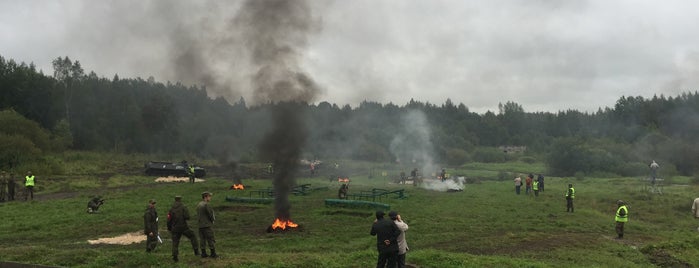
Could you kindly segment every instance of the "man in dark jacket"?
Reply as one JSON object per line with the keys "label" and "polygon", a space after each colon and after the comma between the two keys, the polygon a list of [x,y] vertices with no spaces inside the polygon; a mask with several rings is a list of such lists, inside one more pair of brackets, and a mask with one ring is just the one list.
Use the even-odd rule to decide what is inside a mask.
{"label": "man in dark jacket", "polygon": [[156,248],[159,236],[158,231],[158,217],[157,212],[155,208],[156,201],[153,199],[149,199],[148,206],[145,211],[144,216],[144,233],[147,237],[147,247],[146,252],[150,253],[152,251]]}
{"label": "man in dark jacket", "polygon": [[388,219],[384,219],[384,212],[380,210],[376,212],[376,219],[373,224],[370,234],[377,237],[377,246],[378,254],[377,268],[381,268],[388,267],[393,268],[396,264],[396,260],[399,249],[397,239],[401,232],[395,224],[394,222]]}
{"label": "man in dark jacket", "polygon": [[172,245],[172,253],[173,259],[176,263],[178,260],[178,252],[179,244],[182,234],[190,240],[195,255],[199,256],[199,250],[197,238],[186,222],[191,218],[188,210],[181,201],[183,197],[179,196],[175,196],[175,201],[168,213],[168,230],[171,231],[173,244]]}
{"label": "man in dark jacket", "polygon": [[13,201],[15,198],[15,185],[14,174],[10,173],[9,177],[7,183],[8,181],[8,201]]}

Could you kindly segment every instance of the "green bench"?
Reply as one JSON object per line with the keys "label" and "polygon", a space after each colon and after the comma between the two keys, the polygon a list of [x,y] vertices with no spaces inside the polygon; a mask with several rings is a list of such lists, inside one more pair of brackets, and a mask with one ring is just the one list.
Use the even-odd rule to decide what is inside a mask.
{"label": "green bench", "polygon": [[390,210],[390,206],[389,204],[359,200],[335,199],[325,199],[325,206],[337,207],[354,208],[368,208],[377,209]]}

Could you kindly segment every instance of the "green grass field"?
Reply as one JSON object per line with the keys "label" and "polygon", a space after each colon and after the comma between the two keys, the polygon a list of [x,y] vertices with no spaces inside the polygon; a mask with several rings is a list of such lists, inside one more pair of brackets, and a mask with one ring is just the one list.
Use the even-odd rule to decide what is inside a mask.
{"label": "green grass field", "polygon": [[[0,261],[74,267],[374,267],[376,259],[375,238],[369,234],[375,210],[326,207],[323,199],[336,198],[338,183],[324,178],[299,178],[298,184],[309,183],[314,187],[328,186],[329,190],[318,190],[304,196],[290,196],[292,220],[301,225],[297,230],[284,233],[266,233],[274,218],[273,206],[225,202],[225,196],[249,197],[251,191],[272,187],[271,180],[244,179],[245,191],[227,190],[232,182],[227,178],[207,177],[203,183],[154,183],[153,178],[140,175],[115,175],[104,178],[67,175],[44,181],[35,201],[0,203]],[[699,221],[691,217],[691,202],[698,194],[699,186],[683,184],[664,185],[662,195],[649,193],[639,178],[586,178],[582,180],[546,177],[545,191],[537,197],[515,194],[512,182],[484,178],[473,184],[466,184],[463,192],[437,192],[407,185],[392,184],[390,179],[380,176],[351,176],[350,193],[376,188],[405,189],[408,199],[385,198],[381,201],[400,213],[410,228],[406,235],[410,248],[406,262],[416,267],[699,267]],[[186,238],[180,245],[180,262],[174,265],[171,259],[171,239],[163,221],[175,195],[181,195],[192,213],[203,191],[214,192],[212,203],[217,214],[215,229],[219,259],[204,259],[194,256]],[[161,219],[160,228],[163,241],[152,255],[145,253],[145,242],[128,245],[90,245],[87,240],[142,231],[145,202],[151,198],[158,200],[157,209]],[[489,174],[499,171],[526,172],[526,166],[516,162],[510,169],[505,165],[472,164],[460,168],[454,174]],[[624,240],[616,240],[613,221],[617,198],[629,203],[630,216]],[[90,197],[97,194],[108,199],[100,214],[85,214],[85,207]],[[568,182],[576,187],[575,213],[566,213],[564,195]],[[543,167],[536,163],[531,172],[538,173]],[[675,183],[689,182],[688,178],[676,178]],[[189,223],[196,229],[196,220]],[[118,168],[125,164],[115,163]]]}

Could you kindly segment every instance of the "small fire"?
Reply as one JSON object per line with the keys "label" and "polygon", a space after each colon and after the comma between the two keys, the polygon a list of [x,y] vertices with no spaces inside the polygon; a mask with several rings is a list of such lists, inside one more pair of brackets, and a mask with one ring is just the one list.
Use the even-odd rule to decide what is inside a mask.
{"label": "small fire", "polygon": [[299,225],[295,223],[290,220],[282,220],[278,218],[277,217],[271,227],[272,230],[279,230],[277,229],[286,230],[288,226],[290,228],[295,228]]}
{"label": "small fire", "polygon": [[244,190],[245,188],[243,184],[235,184],[231,186],[230,189],[237,190]]}
{"label": "small fire", "polygon": [[351,180],[348,178],[342,178],[338,177],[338,182],[343,183],[347,183]]}

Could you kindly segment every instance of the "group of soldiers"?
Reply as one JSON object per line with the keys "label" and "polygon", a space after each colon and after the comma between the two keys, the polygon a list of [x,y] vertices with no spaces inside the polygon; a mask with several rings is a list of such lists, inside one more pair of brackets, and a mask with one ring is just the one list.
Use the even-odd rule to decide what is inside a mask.
{"label": "group of soldiers", "polygon": [[[207,257],[214,258],[218,257],[215,247],[215,239],[213,229],[213,224],[215,220],[213,208],[209,205],[212,195],[209,191],[201,193],[202,199],[198,204],[196,208],[198,225],[199,241],[187,222],[191,218],[187,208],[182,202],[182,196],[175,196],[174,202],[167,215],[167,229],[171,232],[172,238],[172,257],[174,262],[179,262],[179,243],[182,236],[187,237],[190,241],[195,255],[205,258]],[[156,202],[154,199],[150,199],[147,207],[144,213],[144,233],[147,237],[146,252],[151,253],[156,247],[158,242],[162,243],[158,230],[158,215],[155,208]],[[207,254],[206,247],[208,245],[210,254]]]}
{"label": "group of soldiers", "polygon": [[[14,179],[14,174],[10,173],[8,174],[5,170],[0,173],[0,202],[12,201],[16,200],[15,199],[17,184]],[[25,201],[29,198],[33,200],[33,190],[35,183],[35,176],[29,171],[25,177],[25,193],[24,197]]]}

